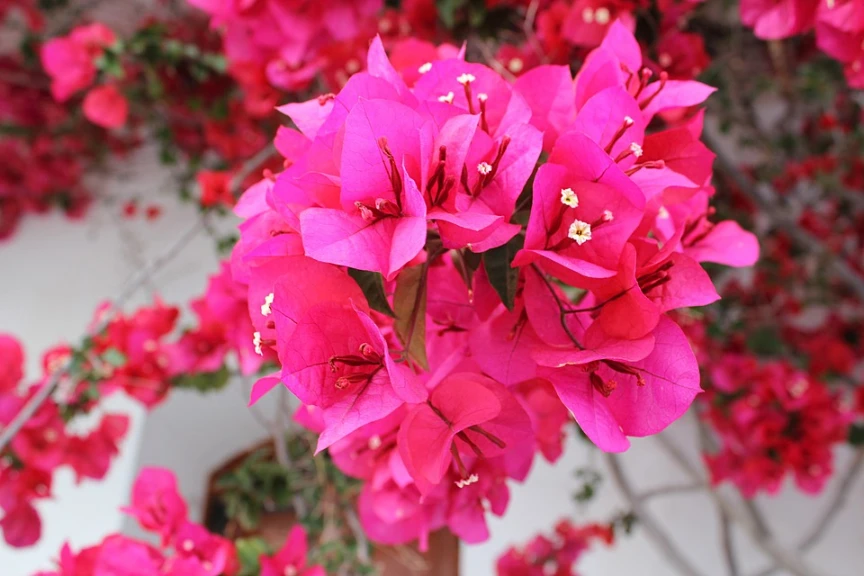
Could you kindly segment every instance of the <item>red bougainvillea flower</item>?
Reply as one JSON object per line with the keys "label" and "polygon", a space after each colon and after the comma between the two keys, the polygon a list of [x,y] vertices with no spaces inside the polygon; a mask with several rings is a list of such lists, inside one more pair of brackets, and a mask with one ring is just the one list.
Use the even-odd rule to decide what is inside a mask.
{"label": "red bougainvillea flower", "polygon": [[504,450],[518,450],[530,437],[531,422],[523,408],[503,386],[478,374],[464,373],[450,376],[433,390],[428,401],[414,406],[407,415],[399,433],[399,450],[405,465],[421,492],[427,492],[439,484],[452,464],[461,484],[469,485],[477,480],[476,475],[470,474],[464,458],[490,458],[502,454]]}
{"label": "red bougainvillea flower", "polygon": [[23,376],[23,369],[24,357],[23,350],[18,340],[10,335],[0,334],[0,394],[14,391],[17,387]]}
{"label": "red bougainvillea flower", "polygon": [[89,91],[83,102],[83,111],[88,120],[101,127],[111,129],[121,128],[126,123],[129,111],[128,102],[125,97],[115,85],[106,85],[94,88]]}
{"label": "red bougainvillea flower", "polygon": [[143,468],[133,486],[131,505],[122,510],[137,519],[142,528],[160,535],[164,544],[172,540],[186,521],[187,515],[187,509],[185,501],[179,493],[176,478],[170,470],[159,468]]}
{"label": "red bougainvillea flower", "polygon": [[43,66],[52,79],[51,89],[55,100],[62,102],[91,85],[96,75],[94,60],[103,53],[104,48],[113,44],[116,40],[114,33],[103,24],[95,23],[90,25],[77,27],[66,37],[50,39],[41,49],[41,58]]}
{"label": "red bougainvillea flower", "polygon": [[603,451],[620,452],[630,447],[626,436],[646,436],[660,432],[684,413],[700,390],[698,365],[685,335],[676,324],[664,316],[660,320],[653,334],[654,345],[652,350],[643,346],[633,347],[620,346],[597,330],[591,329],[585,334],[586,350],[565,353],[537,353],[538,363],[559,367],[555,369],[543,369],[540,374],[552,383],[562,401],[573,414],[585,434]]}
{"label": "red bougainvillea flower", "polygon": [[200,170],[196,176],[201,192],[200,202],[202,206],[209,207],[219,205],[233,206],[234,202],[234,198],[231,189],[231,182],[232,176],[230,172],[222,171]]}
{"label": "red bougainvillea flower", "polygon": [[261,576],[284,576],[288,574],[299,576],[326,576],[324,569],[319,566],[307,567],[306,563],[307,549],[307,538],[306,533],[302,526],[296,524],[290,531],[284,545],[272,557],[264,556],[260,557]]}
{"label": "red bougainvillea flower", "polygon": [[740,6],[741,21],[747,26],[752,27],[756,36],[766,40],[780,39],[799,34],[808,30],[813,26],[816,8],[820,4],[820,0],[742,0]]}

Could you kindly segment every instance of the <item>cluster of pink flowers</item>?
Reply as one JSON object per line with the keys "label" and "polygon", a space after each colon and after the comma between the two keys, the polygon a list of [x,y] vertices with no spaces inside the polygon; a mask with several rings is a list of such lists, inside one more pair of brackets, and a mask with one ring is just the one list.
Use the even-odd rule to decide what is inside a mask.
{"label": "cluster of pink flowers", "polygon": [[187,0],[193,5],[205,11],[211,18],[211,25],[222,32],[225,53],[230,62],[231,71],[252,97],[269,93],[268,85],[287,91],[298,91],[309,87],[314,80],[323,75],[334,89],[340,87],[350,75],[360,70],[366,43],[378,28],[378,15],[383,6],[382,0],[347,0],[287,2],[283,0],[254,0],[250,2],[232,2],[221,0]]}
{"label": "cluster of pink flowers", "polygon": [[[150,409],[163,402],[176,378],[215,373],[228,364],[227,355],[234,356],[239,371],[249,374],[259,370],[263,359],[254,353],[254,346],[248,336],[252,329],[246,303],[246,287],[234,283],[226,265],[210,280],[205,295],[190,302],[190,308],[198,317],[198,325],[174,337],[180,311],[159,301],[127,315],[117,315],[103,331],[93,336],[83,351],[61,346],[49,350],[43,357],[44,376],[32,386],[23,386],[23,349],[13,337],[0,334],[0,427],[10,424],[26,403],[71,356],[74,366],[60,381],[56,392],[23,427],[0,457],[0,527],[7,543],[19,547],[31,546],[40,538],[41,523],[33,501],[50,497],[53,474],[59,467],[68,466],[74,471],[77,480],[104,478],[128,428],[128,418],[121,414],[104,414],[93,430],[83,434],[67,431],[67,423],[78,415],[92,412],[104,396],[121,391]],[[98,310],[94,322],[98,321],[107,305]]]}
{"label": "cluster of pink flowers", "polygon": [[712,385],[707,391],[705,417],[721,440],[720,452],[705,457],[713,482],[731,481],[749,498],[761,491],[774,494],[779,491],[787,474],[794,475],[797,486],[807,493],[820,493],[833,470],[833,447],[846,440],[852,415],[840,405],[840,397],[818,380],[784,362],[778,361],[761,362],[750,356],[728,354],[714,363],[710,371]]}
{"label": "cluster of pink flowers", "polygon": [[591,524],[584,526],[576,526],[567,520],[562,520],[555,526],[554,533],[551,538],[543,535],[538,535],[522,548],[510,548],[497,560],[497,576],[579,576],[575,566],[583,554],[589,550],[596,540],[610,546],[614,541],[614,530],[610,525]]}
{"label": "cluster of pink flowers", "polygon": [[[76,553],[66,544],[61,551],[56,570],[39,573],[35,576],[97,576],[109,574],[113,576],[237,576],[241,567],[234,545],[231,541],[210,532],[204,527],[188,519],[186,502],[178,490],[176,478],[171,471],[159,468],[143,468],[133,486],[131,505],[122,510],[137,520],[142,529],[158,537],[158,545],[116,534],[109,535],[99,544],[85,548]],[[326,576],[322,568],[307,566],[307,539],[304,529],[298,525],[291,530],[283,547],[273,555],[262,555],[260,559],[261,576]]]}
{"label": "cluster of pink flowers", "polygon": [[[569,64],[574,57],[581,60],[589,50],[598,46],[615,21],[632,32],[636,29],[636,12],[651,8],[649,0],[549,0],[536,3],[532,38],[522,40],[521,44],[501,44],[495,58],[509,73],[518,76],[541,64]],[[692,12],[704,0],[661,0],[658,4],[660,18],[657,23],[656,62],[649,61],[646,56],[645,65],[655,72],[665,71],[674,79],[691,79],[700,74],[708,65],[709,61],[701,35],[683,30]],[[530,6],[532,2],[489,2],[490,7],[504,4]]]}
{"label": "cluster of pink flowers", "polygon": [[846,77],[852,88],[864,88],[864,5],[857,0],[741,0],[740,9],[742,23],[754,29],[755,36],[767,40],[782,39],[815,30],[816,42],[820,49],[843,64]]}
{"label": "cluster of pink flowers", "polygon": [[[30,546],[39,540],[41,532],[41,522],[33,501],[50,497],[53,474],[58,467],[67,466],[71,468],[80,482],[83,478],[100,479],[106,474],[112,458],[118,454],[118,444],[128,429],[128,417],[120,414],[104,414],[93,430],[84,434],[73,434],[66,430],[67,415],[58,403],[49,402],[42,405],[11,442],[9,449],[0,454],[0,526],[7,544],[18,547]],[[21,389],[24,355],[20,345],[12,336],[0,335],[0,427],[10,423],[43,382]],[[47,373],[58,359],[62,363],[64,350],[55,350],[46,354]]]}
{"label": "cluster of pink flowers", "polygon": [[[253,402],[282,381],[304,404],[299,419],[320,433],[319,444],[347,474],[367,480],[358,504],[364,528],[376,542],[424,541],[430,531],[446,525],[467,543],[487,538],[486,513],[503,514],[508,501],[507,479],[524,480],[537,450],[553,461],[561,453],[562,429],[571,412],[586,435],[604,451],[626,450],[629,436],[654,435],[684,413],[700,389],[698,366],[683,331],[664,313],[676,308],[708,304],[719,298],[700,261],[751,266],[759,253],[755,238],[733,222],[710,223],[712,153],[699,141],[702,113],[683,113],[704,101],[713,90],[698,82],[672,80],[645,67],[639,46],[624,25],[613,24],[601,46],[590,54],[575,80],[566,66],[541,66],[510,84],[488,67],[453,57],[423,63],[409,82],[390,64],[380,40],[372,41],[366,71],[353,75],[340,92],[281,107],[300,130],[280,130],[275,141],[287,168],[249,188],[235,209],[245,220],[230,263],[236,281],[247,285],[255,348],[265,357],[278,359],[282,373],[259,380],[253,391]],[[681,119],[677,125],[646,135],[648,123],[659,116]],[[542,151],[549,158],[536,168]]]}
{"label": "cluster of pink flowers", "polygon": [[89,89],[83,103],[83,112],[90,121],[105,128],[119,128],[125,124],[128,116],[128,103],[115,84],[107,83],[91,88],[97,76],[96,60],[117,42],[114,32],[102,24],[95,23],[75,28],[67,37],[53,38],[42,47],[41,56],[43,67],[51,78],[51,90],[54,97],[58,102],[64,102],[79,92]]}

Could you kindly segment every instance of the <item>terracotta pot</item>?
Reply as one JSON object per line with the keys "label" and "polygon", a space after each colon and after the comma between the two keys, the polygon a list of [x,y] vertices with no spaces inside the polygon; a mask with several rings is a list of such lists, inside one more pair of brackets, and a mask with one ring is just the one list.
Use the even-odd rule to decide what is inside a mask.
{"label": "terracotta pot", "polygon": [[[376,546],[373,560],[380,570],[381,576],[459,576],[459,540],[445,528],[430,535],[429,551],[422,555],[415,546]],[[216,483],[217,478],[239,466],[251,453],[264,449],[272,449],[272,442],[267,441],[253,447],[231,458],[212,472],[209,478],[205,514],[205,525],[212,530],[222,532],[226,537],[235,538],[252,535],[243,533],[235,526],[226,525],[223,519]],[[264,512],[257,531],[254,535],[260,537],[275,549],[281,547],[295,521],[295,514],[291,511]]]}

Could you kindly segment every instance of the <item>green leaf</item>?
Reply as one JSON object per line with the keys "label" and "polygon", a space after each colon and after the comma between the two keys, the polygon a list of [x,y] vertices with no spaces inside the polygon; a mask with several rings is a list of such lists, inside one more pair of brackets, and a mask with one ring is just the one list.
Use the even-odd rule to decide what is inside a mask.
{"label": "green leaf", "polygon": [[467,0],[437,0],[436,3],[438,9],[438,13],[441,20],[448,29],[452,29],[454,27],[456,19],[456,12],[465,6]]}
{"label": "green leaf", "polygon": [[848,440],[850,444],[857,447],[864,446],[864,425],[860,424],[854,424],[850,426],[848,434]]}
{"label": "green leaf", "polygon": [[185,374],[174,378],[173,383],[174,387],[193,389],[202,392],[207,392],[220,390],[226,386],[230,380],[231,374],[227,367],[223,366],[218,371],[206,373],[192,374]]}
{"label": "green leaf", "polygon": [[263,540],[259,538],[242,538],[235,541],[235,545],[239,561],[241,565],[241,575],[246,576],[246,575],[253,576],[259,574],[260,570],[260,557],[269,553],[269,548]]}
{"label": "green leaf", "polygon": [[396,319],[395,324],[396,332],[410,357],[425,370],[428,370],[428,361],[426,351],[426,264],[403,269],[398,276],[394,298],[394,306]]}
{"label": "green leaf", "polygon": [[391,317],[396,317],[387,299],[384,289],[383,278],[380,273],[349,268],[348,273],[358,284],[372,309],[382,313]]}
{"label": "green leaf", "polygon": [[484,262],[488,278],[493,287],[499,295],[507,310],[513,309],[519,273],[518,269],[513,269],[511,265],[516,253],[523,247],[524,239],[521,235],[517,235],[504,245],[484,252]]}
{"label": "green leaf", "polygon": [[102,355],[102,360],[108,364],[115,367],[120,367],[125,365],[127,361],[126,356],[119,350],[115,348],[108,348]]}

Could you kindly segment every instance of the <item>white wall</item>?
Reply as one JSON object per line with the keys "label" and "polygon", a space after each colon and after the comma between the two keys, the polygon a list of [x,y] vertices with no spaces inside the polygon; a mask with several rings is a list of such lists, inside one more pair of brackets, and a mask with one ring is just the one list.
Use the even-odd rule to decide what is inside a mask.
{"label": "white wall", "polygon": [[[28,372],[35,374],[40,362],[37,351],[64,340],[74,341],[90,319],[92,311],[104,297],[117,293],[130,273],[173,242],[185,230],[195,213],[189,208],[174,205],[170,180],[152,182],[155,159],[146,151],[129,163],[123,174],[110,174],[101,186],[113,194],[159,199],[166,207],[165,215],[155,223],[121,220],[116,209],[100,208],[83,222],[69,222],[60,217],[31,218],[12,242],[0,245],[0,330],[19,335],[28,349]],[[118,408],[132,411],[135,417],[124,451],[105,482],[74,486],[70,475],[59,475],[55,489],[56,498],[40,506],[46,530],[38,547],[16,552],[0,544],[0,576],[30,576],[35,570],[47,568],[65,539],[78,546],[97,542],[104,534],[129,526],[115,509],[125,502],[136,470],[143,465],[163,465],[175,469],[193,510],[200,513],[207,473],[228,456],[266,436],[266,430],[246,407],[246,392],[238,381],[220,393],[205,397],[179,391],[147,417],[118,398]],[[602,487],[596,500],[586,507],[577,507],[570,496],[576,487],[572,471],[590,461],[602,465],[602,456],[574,438],[557,466],[537,464],[527,484],[514,487],[507,517],[491,521],[492,539],[483,545],[464,548],[462,556],[463,576],[490,576],[495,558],[512,543],[522,543],[567,515],[582,521],[603,520],[624,508],[609,480]],[[706,497],[697,494],[654,501],[650,507],[693,563],[708,576],[725,576],[719,550],[718,522]],[[864,483],[860,479],[844,514],[812,556],[813,564],[828,576],[861,576],[864,563]],[[615,548],[586,555],[581,571],[584,576],[669,576],[674,574],[638,528],[634,537],[621,537]],[[207,275],[217,270],[211,241],[202,235],[156,278],[146,292],[156,290],[169,302],[181,303],[204,288]],[[825,504],[826,498],[812,499],[788,489],[781,497],[760,500],[781,542],[795,542]],[[682,481],[682,477],[651,440],[636,441],[623,462],[639,487],[646,488]],[[693,423],[684,422],[672,427],[671,437],[696,458]],[[745,576],[762,566],[760,557],[740,538]],[[263,412],[271,412],[274,399],[264,399]],[[849,452],[842,452],[838,468],[848,461]],[[138,304],[150,298],[146,293],[135,299]]]}

